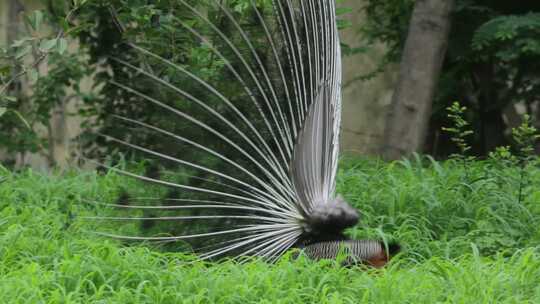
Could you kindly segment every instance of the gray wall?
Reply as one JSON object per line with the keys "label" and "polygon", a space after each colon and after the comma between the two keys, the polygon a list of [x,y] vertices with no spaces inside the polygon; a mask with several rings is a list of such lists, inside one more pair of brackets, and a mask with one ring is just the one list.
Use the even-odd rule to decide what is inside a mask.
{"label": "gray wall", "polygon": [[[387,71],[368,81],[358,81],[350,83],[357,76],[371,72],[375,69],[384,49],[384,45],[379,45],[369,52],[343,58],[344,82],[343,96],[344,102],[343,109],[342,140],[342,151],[346,153],[363,154],[377,154],[381,143],[384,130],[386,114],[392,96],[395,79],[397,75],[395,67],[388,67]],[[364,19],[361,9],[364,5],[364,1],[354,0],[344,1],[343,6],[353,8],[353,12],[345,17],[354,25],[342,33],[342,40],[353,47],[363,46],[358,30]]]}

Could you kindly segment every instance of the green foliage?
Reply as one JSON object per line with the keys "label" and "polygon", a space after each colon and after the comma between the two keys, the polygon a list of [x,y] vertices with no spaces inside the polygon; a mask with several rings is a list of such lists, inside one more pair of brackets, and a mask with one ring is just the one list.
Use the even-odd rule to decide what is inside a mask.
{"label": "green foliage", "polygon": [[[353,238],[378,238],[382,235],[400,241],[407,246],[407,253],[411,259],[426,259],[435,256],[458,257],[470,248],[471,243],[475,244],[482,255],[501,253],[509,254],[524,247],[533,246],[538,238],[537,229],[532,226],[538,216],[538,207],[535,201],[538,194],[534,186],[539,181],[538,168],[527,167],[531,179],[529,184],[525,184],[520,181],[520,169],[510,164],[507,166],[490,161],[469,161],[466,167],[452,161],[441,163],[428,159],[419,158],[393,165],[380,164],[375,166],[367,163],[350,162],[341,173],[338,190],[359,209],[363,217],[361,227],[352,231]],[[520,186],[525,188],[522,204],[516,204]],[[462,179],[467,175],[474,178]]]}
{"label": "green foliage", "polygon": [[[1,101],[9,100],[14,101],[15,97],[9,96],[8,91],[13,84],[23,75],[27,74],[31,81],[35,82],[39,76],[38,66],[51,54],[57,54],[62,55],[67,51],[68,43],[64,33],[69,30],[74,30],[67,25],[72,16],[79,7],[75,6],[71,11],[67,12],[60,25],[56,23],[56,17],[51,15],[47,12],[39,10],[33,11],[24,15],[24,19],[27,30],[26,36],[11,42],[6,46],[0,47],[0,93]],[[60,28],[59,31],[47,35],[41,34],[44,30],[45,25]]]}
{"label": "green foliage", "polygon": [[525,194],[524,192],[532,182],[529,177],[528,172],[528,168],[532,162],[534,165],[535,155],[534,147],[540,137],[536,128],[531,125],[531,121],[529,115],[524,115],[523,122],[519,127],[512,129],[512,134],[517,150],[518,155],[516,159],[518,163],[514,164],[520,168],[518,201],[521,203]]}
{"label": "green foliage", "polygon": [[[78,33],[79,40],[90,56],[90,62],[98,65],[99,69],[94,79],[100,90],[99,98],[87,100],[81,114],[89,119],[84,127],[89,131],[81,137],[91,156],[106,156],[116,151],[133,154],[133,150],[96,135],[95,131],[118,138],[132,137],[129,140],[154,151],[182,152],[184,158],[200,160],[200,153],[185,152],[188,145],[176,143],[148,131],[115,119],[113,115],[125,117],[153,125],[188,138],[198,138],[200,144],[210,147],[217,145],[215,138],[203,135],[201,128],[166,111],[128,90],[119,88],[118,83],[135,89],[140,93],[162,101],[185,113],[194,114],[199,120],[207,122],[213,117],[172,87],[177,87],[203,101],[210,107],[218,110],[223,106],[218,98],[186,74],[173,67],[175,65],[190,72],[211,85],[235,104],[254,122],[260,120],[240,83],[234,79],[224,60],[215,55],[214,48],[230,60],[229,65],[236,66],[240,64],[230,48],[208,24],[179,1],[138,2],[124,1],[92,1],[87,4],[77,17],[82,23],[92,23],[92,26]],[[228,1],[225,5],[229,7],[238,21],[250,36],[255,49],[265,59],[269,50],[262,39],[262,35],[250,1]],[[196,9],[204,12],[205,18],[217,25],[234,45],[245,45],[240,34],[212,1],[186,1]],[[128,43],[133,43],[169,61],[169,65],[153,57],[133,49]],[[256,2],[263,13],[270,9],[270,0]],[[160,84],[146,74],[163,79],[169,86]],[[195,35],[191,31],[203,33],[205,41]],[[125,63],[133,65],[136,69],[127,67]],[[135,128],[140,132],[131,132]]]}
{"label": "green foliage", "polygon": [[527,160],[531,160],[534,156],[534,147],[540,137],[536,128],[531,124],[531,119],[529,115],[525,115],[522,124],[518,127],[512,129],[512,135],[518,149],[519,155],[522,159]]}
{"label": "green foliage", "polygon": [[87,67],[78,54],[62,54],[49,54],[48,63],[50,67],[47,74],[38,78],[32,86],[33,93],[29,96],[21,95],[12,105],[14,109],[7,113],[0,122],[1,131],[15,136],[2,136],[0,139],[0,145],[6,148],[8,152],[12,153],[21,152],[41,152],[46,153],[46,148],[50,139],[39,135],[36,131],[41,127],[50,128],[50,120],[52,116],[53,109],[57,106],[65,104],[74,98],[78,98],[85,95],[81,91],[79,85],[83,77],[89,73]]}
{"label": "green foliage", "polygon": [[442,130],[450,134],[451,141],[458,147],[459,153],[452,154],[451,158],[456,160],[463,165],[465,176],[465,183],[470,182],[472,178],[471,173],[469,168],[470,164],[475,158],[474,156],[469,156],[469,154],[471,147],[469,143],[471,135],[474,134],[469,123],[465,118],[465,115],[467,108],[460,105],[459,102],[454,102],[451,106],[447,108],[448,113],[448,117],[451,122],[451,127],[443,127]]}
{"label": "green foliage", "polygon": [[489,158],[498,162],[512,163],[516,163],[517,162],[517,158],[516,156],[512,154],[511,147],[509,146],[500,146],[502,147],[497,147],[494,151],[489,153]]}
{"label": "green foliage", "polygon": [[[450,107],[454,100],[460,100],[462,104],[468,108],[467,113],[474,135],[471,139],[471,153],[478,155],[486,155],[497,147],[508,145],[511,139],[504,136],[510,131],[503,117],[503,111],[510,105],[520,103],[525,105],[530,116],[536,117],[534,108],[540,93],[540,84],[538,72],[540,68],[540,45],[537,38],[540,32],[539,3],[535,2],[483,1],[457,0],[452,19],[453,28],[450,34],[447,53],[432,113],[431,130],[439,130],[443,126],[451,124],[447,119],[445,108]],[[383,66],[389,62],[399,62],[408,31],[409,21],[415,1],[405,0],[381,1],[369,0],[365,7],[367,22],[361,29],[366,41],[370,43],[384,43],[387,47]],[[445,156],[452,152],[451,137],[442,137],[436,132],[431,132],[426,144],[437,145],[434,149]]]}
{"label": "green foliage", "polygon": [[[468,185],[475,191],[465,194],[460,186],[463,168],[451,162],[437,162],[431,159],[419,159],[388,164],[375,161],[348,159],[342,163],[338,181],[338,190],[362,212],[362,224],[348,233],[356,238],[395,238],[406,248],[388,268],[381,271],[339,267],[335,262],[327,261],[316,263],[302,258],[295,260],[288,255],[275,265],[254,261],[241,265],[234,262],[209,263],[193,262],[193,257],[177,252],[166,252],[160,245],[126,244],[96,236],[91,232],[104,230],[103,223],[82,220],[83,216],[112,212],[87,201],[113,202],[116,196],[118,187],[126,184],[126,178],[114,174],[100,175],[89,172],[78,172],[44,175],[29,171],[17,174],[0,171],[3,180],[0,184],[0,294],[11,303],[101,302],[107,303],[408,303],[454,302],[459,303],[537,303],[540,299],[540,254],[537,245],[540,240],[537,224],[540,216],[539,189],[532,187],[523,204],[517,207],[511,193],[515,192],[517,171],[510,167],[501,167],[495,171],[504,179],[500,184],[492,178]],[[492,162],[472,162],[471,170],[483,173]],[[540,170],[529,167],[531,177],[537,185],[540,180]],[[136,233],[137,225],[127,225],[120,231]]]}
{"label": "green foliage", "polygon": [[534,58],[540,55],[540,43],[537,38],[540,33],[540,13],[530,13],[522,15],[517,15],[499,16],[487,22],[477,29],[472,40],[472,48],[481,52],[491,49],[496,58],[506,62],[510,62],[521,59],[519,58],[532,56]]}
{"label": "green foliage", "polygon": [[[540,137],[536,128],[531,125],[531,121],[529,115],[524,115],[522,124],[518,127],[512,129],[512,135],[515,142],[516,155],[513,154],[511,148],[507,146],[496,147],[495,151],[489,153],[489,158],[495,162],[495,166],[499,169],[506,167],[513,168],[519,168],[518,181],[518,202],[522,202],[524,189],[530,188],[531,182],[527,174],[529,163],[536,159],[534,147]],[[467,137],[475,133],[469,129],[470,125],[464,118],[466,107],[462,107],[458,102],[454,102],[451,107],[446,108],[449,112],[448,116],[453,123],[453,127],[443,127],[443,130],[450,133],[451,139],[459,149],[460,153],[452,155],[453,158],[462,162],[467,179],[466,181],[470,181],[471,176],[469,170],[471,163],[475,158],[471,156],[467,157],[467,154],[471,149],[467,142]],[[478,179],[483,179],[483,176]]]}
{"label": "green foliage", "polygon": [[451,106],[447,108],[448,114],[449,119],[453,122],[453,127],[443,127],[442,129],[447,132],[451,134],[451,140],[458,146],[460,153],[456,155],[460,157],[465,157],[471,148],[467,142],[467,138],[471,136],[474,132],[470,128],[470,124],[465,120],[464,115],[467,108],[460,105],[459,102],[454,102]]}
{"label": "green foliage", "polygon": [[[16,135],[3,138],[2,144],[11,152],[40,152],[47,154],[47,141],[36,133],[36,129],[50,129],[48,124],[53,108],[75,98],[83,100],[85,106],[80,112],[87,120],[83,126],[87,131],[81,139],[92,156],[103,156],[119,150],[127,152],[123,146],[106,141],[103,137],[96,137],[96,131],[120,138],[132,131],[119,127],[120,121],[112,118],[114,114],[162,127],[176,133],[199,134],[201,130],[184,121],[178,122],[174,116],[166,114],[125,90],[120,90],[111,80],[136,88],[142,93],[165,100],[173,100],[178,109],[191,113],[196,106],[177,94],[159,87],[156,83],[137,71],[128,69],[121,61],[152,72],[157,76],[189,92],[197,90],[203,92],[196,82],[185,75],[155,59],[134,51],[128,43],[134,43],[195,74],[202,79],[210,83],[232,101],[247,100],[244,91],[238,81],[232,81],[224,62],[211,51],[211,47],[187,30],[187,26],[203,34],[211,45],[230,58],[231,51],[210,29],[209,25],[196,16],[179,1],[160,1],[153,3],[146,1],[116,1],[46,1],[47,11],[28,12],[25,18],[28,33],[0,51],[0,83],[2,90],[0,105],[0,132]],[[236,18],[252,39],[254,47],[265,58],[269,50],[266,43],[259,39],[263,34],[256,23],[251,0],[234,0],[223,4],[230,8]],[[243,39],[212,1],[186,1],[206,14],[208,19],[218,25],[235,45]],[[137,132],[133,141],[151,149],[182,149],[144,132]],[[100,94],[88,95],[79,90],[78,84],[84,75],[92,75],[94,87]],[[207,92],[196,95],[213,107],[219,106],[214,95]],[[30,81],[31,91],[17,89],[19,79],[25,75]],[[271,8],[271,0],[257,0],[256,4],[265,15]],[[43,61],[48,61],[50,74],[40,76],[36,69]],[[68,51],[68,44],[78,42],[79,48],[75,54]],[[54,28],[55,32],[49,35],[37,34],[46,27]],[[258,119],[250,104],[249,118],[254,121]],[[197,118],[205,121],[204,114]],[[201,140],[208,138],[197,135]],[[239,64],[233,60],[230,65]]]}
{"label": "green foliage", "polygon": [[[133,153],[121,146],[96,135],[96,131],[119,138],[129,134],[135,142],[153,150],[179,151],[186,147],[173,144],[146,132],[135,132],[112,115],[127,117],[200,139],[202,144],[209,146],[217,140],[200,135],[201,130],[184,121],[178,121],[174,115],[167,114],[126,90],[121,90],[112,80],[137,89],[141,93],[163,100],[172,101],[177,108],[189,113],[195,112],[195,105],[171,90],[165,90],[140,72],[128,68],[117,60],[131,64],[191,93],[215,108],[222,107],[213,95],[203,90],[194,80],[155,59],[132,50],[128,43],[134,43],[193,73],[214,87],[241,109],[254,124],[261,121],[242,86],[225,66],[225,62],[212,51],[213,46],[230,60],[229,64],[247,78],[239,62],[224,41],[203,21],[178,1],[173,0],[152,2],[115,0],[117,1],[43,1],[48,10],[27,12],[25,19],[28,32],[3,50],[0,63],[1,79],[7,94],[2,94],[3,100],[0,104],[0,132],[15,135],[3,138],[1,144],[11,152],[39,152],[47,156],[49,143],[46,136],[38,135],[37,129],[50,130],[49,121],[54,108],[74,98],[83,100],[85,106],[79,112],[86,120],[83,127],[86,131],[81,138],[82,145],[90,156],[106,156],[116,152]],[[255,16],[250,0],[236,0],[224,2],[251,38],[254,47],[263,60],[270,58],[270,50]],[[237,30],[212,1],[186,1],[217,25],[241,52],[246,53],[246,46]],[[255,2],[263,16],[268,18],[270,26],[278,27],[273,21],[271,0],[259,0]],[[85,75],[91,75],[96,95],[82,93],[77,85]],[[47,60],[51,75],[39,75],[36,67]],[[28,78],[30,90],[18,90],[21,84],[18,80],[24,76]],[[209,43],[205,44],[189,31],[187,27],[202,33]],[[77,52],[70,52],[67,46],[74,43],[79,45]],[[197,117],[204,121],[209,117],[200,110]],[[42,34],[44,28],[52,28],[54,33]],[[338,15],[347,14],[349,9],[338,9]],[[349,25],[340,19],[339,27],[344,28]],[[195,160],[201,156],[184,153]],[[278,98],[286,104],[286,98]],[[255,75],[261,80],[263,75]]]}
{"label": "green foliage", "polygon": [[[0,144],[9,154],[14,156],[18,153],[33,152],[39,152],[47,157],[53,166],[53,160],[47,149],[51,134],[50,118],[55,107],[64,104],[73,98],[82,96],[79,86],[81,79],[90,72],[84,57],[84,52],[68,52],[68,40],[70,35],[80,29],[80,25],[72,24],[72,18],[81,7],[76,5],[57,12],[36,10],[25,14],[24,19],[26,32],[8,45],[0,48],[0,133],[10,136],[0,136]],[[45,75],[40,75],[39,68],[43,63],[47,63],[48,71]],[[48,130],[48,136],[43,136],[43,129]],[[13,162],[14,158],[7,160]]]}

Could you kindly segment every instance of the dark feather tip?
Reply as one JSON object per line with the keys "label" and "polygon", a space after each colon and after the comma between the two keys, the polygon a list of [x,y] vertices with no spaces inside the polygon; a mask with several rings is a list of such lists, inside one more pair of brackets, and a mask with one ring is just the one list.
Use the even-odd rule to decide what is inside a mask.
{"label": "dark feather tip", "polygon": [[122,189],[118,198],[117,199],[117,204],[123,206],[129,206],[130,204],[130,196],[127,192],[126,190]]}
{"label": "dark feather tip", "polygon": [[154,179],[160,179],[161,177],[161,172],[160,167],[154,164],[150,164],[147,168],[146,166],[145,175],[146,177]]}
{"label": "dark feather tip", "polygon": [[397,242],[390,242],[392,243],[388,243],[388,253],[390,257],[390,258],[396,255],[401,252],[402,248],[400,244]]}

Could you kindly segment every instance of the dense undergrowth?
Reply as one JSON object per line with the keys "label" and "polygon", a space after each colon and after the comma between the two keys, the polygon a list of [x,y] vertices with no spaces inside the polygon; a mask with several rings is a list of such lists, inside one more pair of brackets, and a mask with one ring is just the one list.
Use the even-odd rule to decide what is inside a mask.
{"label": "dense undergrowth", "polygon": [[241,265],[230,261],[213,264],[193,261],[191,257],[181,253],[166,251],[162,247],[139,244],[124,245],[116,241],[96,236],[90,232],[103,229],[100,222],[84,221],[81,217],[103,211],[85,202],[91,200],[110,202],[117,198],[119,185],[145,191],[135,184],[116,174],[99,175],[92,172],[73,171],[61,174],[40,174],[30,171],[16,173],[2,172],[0,186],[0,303],[365,303],[539,303],[540,298],[540,169],[533,163],[524,169],[498,161],[436,162],[428,158],[414,158],[408,161],[389,163],[370,160],[346,159],[342,161],[337,190],[362,212],[361,225],[348,232],[352,237],[399,240],[405,250],[384,270],[367,270],[359,268],[342,268],[330,261],[315,263],[302,258],[297,261],[286,256],[275,266],[256,261]]}

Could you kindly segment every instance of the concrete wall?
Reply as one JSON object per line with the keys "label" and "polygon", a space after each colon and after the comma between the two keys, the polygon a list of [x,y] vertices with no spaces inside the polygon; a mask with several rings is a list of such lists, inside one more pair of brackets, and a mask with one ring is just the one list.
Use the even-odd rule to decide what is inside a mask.
{"label": "concrete wall", "polygon": [[[382,140],[387,110],[390,103],[397,74],[397,67],[390,67],[383,73],[368,81],[358,81],[350,83],[357,76],[371,72],[375,69],[384,49],[384,45],[379,45],[368,52],[344,58],[343,64],[344,72],[344,84],[351,83],[343,88],[344,105],[342,131],[342,151],[346,153],[377,155]],[[352,8],[353,12],[345,17],[352,23],[352,27],[341,33],[342,40],[353,47],[363,46],[358,30],[361,26],[364,19],[362,11],[365,1],[357,0],[349,0],[343,2],[342,6]]]}
{"label": "concrete wall", "polygon": [[7,0],[4,0],[0,1],[0,45],[6,44],[5,43],[7,39],[7,32],[8,12],[8,4]]}

